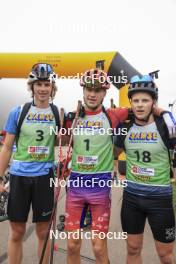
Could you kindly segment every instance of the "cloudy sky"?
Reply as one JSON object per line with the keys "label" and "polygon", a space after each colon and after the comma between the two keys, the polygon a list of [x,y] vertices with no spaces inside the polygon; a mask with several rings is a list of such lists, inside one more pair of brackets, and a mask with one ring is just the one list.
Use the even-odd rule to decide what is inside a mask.
{"label": "cloudy sky", "polygon": [[[159,80],[157,82],[160,90],[159,103],[162,107],[168,108],[168,103],[172,103],[176,97],[176,69],[175,65],[176,57],[176,35],[175,31],[176,19],[176,0],[169,0],[165,1],[157,0],[122,0],[118,0],[98,1],[90,0],[86,2],[79,0],[72,1],[66,0],[62,1],[56,0],[45,1],[39,0],[17,0],[13,1],[8,0],[1,2],[0,31],[1,35],[0,48],[0,52],[67,52],[110,51],[119,51],[127,60],[131,64],[142,73],[146,73],[160,68]],[[26,89],[26,80],[2,79],[0,82],[0,110],[1,114],[0,121],[0,129],[6,117],[8,112],[12,105],[20,104],[24,101],[29,101],[29,95]],[[82,97],[81,91],[78,81],[64,81],[58,80],[59,91],[56,100],[57,104],[62,106],[68,111],[75,107],[77,99]],[[118,101],[118,92],[113,86],[104,104],[109,106],[109,101],[112,96],[117,103]]]}

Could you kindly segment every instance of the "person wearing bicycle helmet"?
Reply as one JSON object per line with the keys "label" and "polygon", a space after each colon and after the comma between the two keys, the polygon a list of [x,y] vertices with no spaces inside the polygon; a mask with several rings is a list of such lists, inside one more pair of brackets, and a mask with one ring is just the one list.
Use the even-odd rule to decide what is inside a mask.
{"label": "person wearing bicycle helmet", "polygon": [[153,78],[149,75],[145,75],[141,78],[137,75],[133,77],[132,76],[128,92],[128,97],[131,101],[133,95],[139,92],[147,93],[148,94],[152,97],[153,101],[153,102],[150,107],[147,108],[148,112],[142,111],[139,114],[139,110],[134,117],[139,118],[139,120],[144,120],[144,122],[148,120],[153,111],[153,108],[156,104],[157,99],[158,101],[158,89],[156,85],[153,80]]}
{"label": "person wearing bicycle helmet", "polygon": [[[59,114],[56,106],[52,104],[53,99],[57,90],[56,81],[56,76],[51,65],[46,63],[37,63],[32,68],[27,80],[28,88],[31,92],[32,96],[32,102],[13,108],[10,113],[5,126],[6,136],[5,141],[0,154],[0,175],[3,176],[11,158],[12,150],[14,142],[16,142],[16,151],[13,155],[12,163],[10,169],[10,189],[8,205],[8,216],[10,223],[10,235],[8,243],[8,264],[20,264],[22,261],[22,252],[23,240],[26,229],[26,225],[31,204],[32,205],[33,215],[33,220],[36,224],[36,232],[38,240],[38,256],[40,257],[46,234],[53,206],[54,194],[54,189],[50,185],[50,178],[53,178],[54,151],[55,135],[50,135],[50,126],[54,127],[59,126]],[[47,264],[49,260],[50,243],[48,243],[43,263]],[[1,182],[1,191],[4,188]]]}
{"label": "person wearing bicycle helmet", "polygon": [[160,263],[168,263],[172,264],[176,263],[174,259],[173,251],[175,238],[175,219],[173,207],[172,190],[170,178],[171,172],[171,167],[173,164],[172,172],[176,179],[176,159],[175,155],[170,156],[170,152],[173,152],[175,145],[173,138],[170,138],[169,131],[164,119],[162,116],[158,117],[153,114],[153,110],[156,106],[158,97],[158,89],[153,78],[153,74],[132,77],[130,83],[128,91],[128,96],[134,116],[134,119],[128,123],[124,123],[123,127],[127,129],[128,133],[124,136],[118,136],[115,140],[116,150],[119,155],[125,149],[126,157],[126,172],[127,186],[124,190],[121,212],[122,231],[127,232],[127,263],[133,264],[142,262],[141,252],[143,243],[144,230],[146,219],[148,220],[153,236],[157,253],[160,259]]}
{"label": "person wearing bicycle helmet", "polygon": [[[107,238],[106,238],[109,226],[110,212],[111,203],[110,196],[110,188],[107,181],[111,181],[111,173],[113,169],[113,161],[114,163],[112,144],[112,134],[105,133],[101,135],[100,132],[104,130],[105,132],[113,127],[115,128],[117,124],[127,118],[128,114],[128,108],[118,108],[115,110],[116,114],[112,111],[106,111],[102,104],[110,85],[107,74],[103,70],[97,69],[90,69],[83,74],[80,82],[80,86],[83,87],[83,99],[84,103],[81,110],[78,122],[79,133],[75,133],[73,136],[73,149],[71,165],[71,173],[68,186],[66,200],[66,216],[65,229],[68,231],[73,232],[81,229],[83,220],[85,215],[85,208],[89,208],[91,219],[91,231],[95,233],[95,238],[92,237],[92,247],[96,259],[96,263],[101,263],[105,264],[109,263],[107,245]],[[71,236],[68,240],[67,253],[67,263],[80,263],[80,259],[81,239],[75,239]],[[75,187],[73,182],[80,181],[79,186]],[[104,238],[100,238],[99,233],[106,235]],[[105,183],[104,187],[100,186],[100,181]]]}

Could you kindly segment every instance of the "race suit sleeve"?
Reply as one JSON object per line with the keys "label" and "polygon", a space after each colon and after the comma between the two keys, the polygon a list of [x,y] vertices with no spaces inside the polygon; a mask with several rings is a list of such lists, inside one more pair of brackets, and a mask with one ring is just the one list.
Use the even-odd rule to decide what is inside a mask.
{"label": "race suit sleeve", "polygon": [[4,127],[4,129],[7,133],[12,134],[16,135],[14,134],[16,134],[18,121],[21,108],[20,106],[13,108],[9,114],[8,118]]}
{"label": "race suit sleeve", "polygon": [[170,148],[171,156],[173,167],[174,168],[176,168],[176,121],[174,117],[171,112],[167,111],[166,110],[163,114],[163,118],[167,127],[169,134],[169,138]]}
{"label": "race suit sleeve", "polygon": [[112,128],[115,128],[121,124],[119,123],[123,123],[128,117],[128,108],[122,107],[119,107],[115,108],[110,108],[106,110],[108,115],[110,119],[112,124]]}

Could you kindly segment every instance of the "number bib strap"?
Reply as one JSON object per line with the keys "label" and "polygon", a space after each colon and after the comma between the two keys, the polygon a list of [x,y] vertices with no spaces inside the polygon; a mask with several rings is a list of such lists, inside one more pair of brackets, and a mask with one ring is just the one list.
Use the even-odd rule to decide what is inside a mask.
{"label": "number bib strap", "polygon": [[157,128],[155,123],[144,126],[138,126],[134,124],[130,129],[126,137],[125,141],[125,145],[127,160],[127,178],[129,181],[146,184],[156,185],[160,186],[169,185],[170,179],[170,162],[167,148],[164,143]]}
{"label": "number bib strap", "polygon": [[14,160],[26,161],[30,162],[35,161],[45,162],[54,160],[54,155],[53,148],[54,146],[55,136],[53,132],[50,136],[50,127],[54,126],[54,129],[56,125],[55,123],[55,119],[52,111],[50,107],[46,109],[39,109],[32,105],[25,118],[21,127],[20,134],[18,141],[18,145],[16,153],[14,155]]}
{"label": "number bib strap", "polygon": [[79,118],[78,123],[77,133],[74,133],[74,144],[72,160],[72,171],[76,172],[85,173],[111,172],[113,168],[113,161],[112,140],[112,135],[107,133],[107,130],[111,128],[108,120],[104,112],[100,113],[95,115],[87,115],[83,118]]}

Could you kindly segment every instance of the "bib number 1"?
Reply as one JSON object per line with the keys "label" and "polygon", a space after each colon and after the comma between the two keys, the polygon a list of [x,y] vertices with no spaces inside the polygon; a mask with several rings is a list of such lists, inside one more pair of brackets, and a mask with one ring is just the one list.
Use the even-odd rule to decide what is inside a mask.
{"label": "bib number 1", "polygon": [[89,151],[90,147],[90,140],[89,139],[85,139],[84,141],[86,144],[86,151]]}

